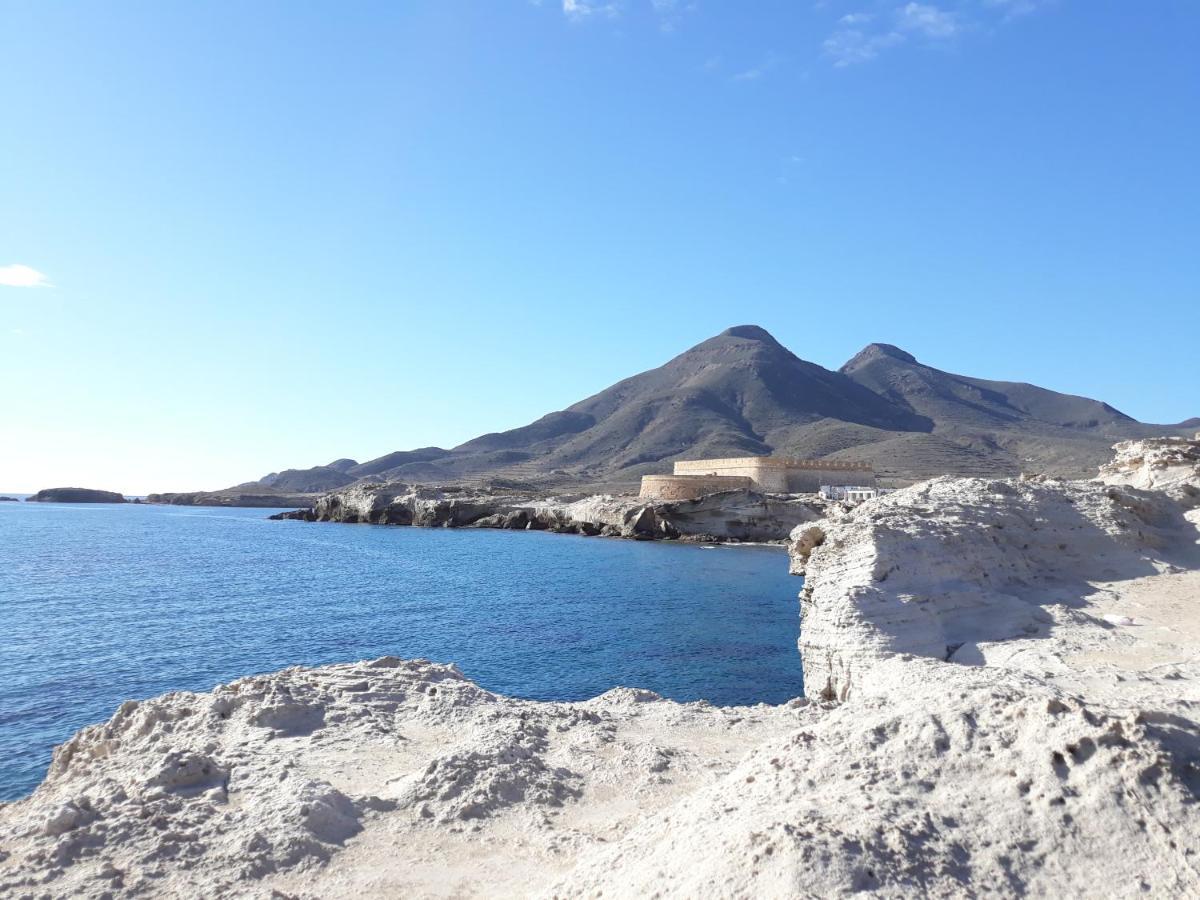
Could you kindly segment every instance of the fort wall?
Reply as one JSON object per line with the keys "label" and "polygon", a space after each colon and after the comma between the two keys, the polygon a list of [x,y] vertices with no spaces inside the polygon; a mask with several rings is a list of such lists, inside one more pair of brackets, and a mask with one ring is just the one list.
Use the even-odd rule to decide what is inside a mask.
{"label": "fort wall", "polygon": [[697,499],[707,494],[731,490],[751,490],[755,487],[750,477],[740,476],[678,475],[648,475],[642,477],[641,488],[639,496],[643,498],[670,501]]}
{"label": "fort wall", "polygon": [[855,485],[871,487],[875,485],[873,466],[867,463],[796,459],[785,457],[746,457],[679,461],[674,464],[675,476],[717,476],[750,478],[757,490],[770,493],[816,493],[823,484]]}

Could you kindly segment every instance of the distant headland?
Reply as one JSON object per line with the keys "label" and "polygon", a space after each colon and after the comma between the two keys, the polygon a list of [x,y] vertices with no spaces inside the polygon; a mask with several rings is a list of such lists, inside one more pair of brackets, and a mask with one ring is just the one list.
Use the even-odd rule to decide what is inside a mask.
{"label": "distant headland", "polygon": [[116,492],[74,487],[44,489],[27,498],[27,502],[78,503],[124,503],[128,502],[122,494]]}

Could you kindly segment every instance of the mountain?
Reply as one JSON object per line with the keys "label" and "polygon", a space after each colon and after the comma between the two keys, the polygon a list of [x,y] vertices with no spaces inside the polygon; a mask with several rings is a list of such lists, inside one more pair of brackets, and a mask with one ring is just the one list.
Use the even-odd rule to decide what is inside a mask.
{"label": "mountain", "polygon": [[323,492],[363,479],[432,483],[490,480],[567,486],[628,486],[643,474],[669,471],[674,459],[775,454],[873,462],[882,474],[901,480],[944,474],[1009,475],[1024,471],[1076,476],[1091,475],[1114,441],[1187,430],[1181,426],[1146,426],[1104,403],[1020,383],[992,381],[942,372],[889,344],[870,344],[835,372],[799,358],[757,325],[730,328],[656,368],[626,379],[574,405],[509,431],[485,434],[450,449],[432,447],[394,452],[362,464],[347,458],[310,469],[281,471],[229,491]]}
{"label": "mountain", "polygon": [[532,453],[550,467],[599,475],[662,470],[664,461],[682,457],[763,455],[791,446],[804,428],[828,419],[889,431],[930,430],[934,423],[884,399],[845,376],[798,358],[756,325],[731,328],[689,350],[659,368],[633,376],[561,412],[554,413],[523,429],[482,437],[454,449],[458,453],[500,449]]}
{"label": "mountain", "polygon": [[269,474],[255,482],[248,482],[235,487],[242,489],[266,488],[279,493],[298,492],[302,493],[330,491],[359,480],[345,471],[329,466],[318,466],[308,469],[291,469]]}
{"label": "mountain", "polygon": [[548,476],[594,482],[635,480],[640,474],[668,469],[673,458],[762,455],[794,447],[806,428],[827,421],[882,431],[931,431],[934,422],[900,408],[844,375],[799,359],[758,326],[738,326],[713,337],[659,367],[624,380],[591,397],[520,428],[481,436],[449,450],[428,449],[407,454],[396,453],[350,470],[349,474],[380,476],[400,480],[452,480],[487,475],[535,479]]}
{"label": "mountain", "polygon": [[1097,466],[1109,458],[1115,441],[1162,434],[1178,430],[1177,426],[1144,425],[1102,401],[1061,393],[1030,384],[981,379],[953,374],[923,364],[910,354],[889,344],[869,344],[840,369],[842,373],[903,409],[930,418],[937,424],[929,436],[892,435],[839,455],[848,458],[874,458],[886,461],[883,466],[901,476],[925,477],[946,472],[957,474],[1008,475],[1025,472],[1081,477],[1093,475]]}
{"label": "mountain", "polygon": [[950,374],[922,364],[909,354],[890,344],[869,344],[839,370],[863,386],[913,412],[928,417],[942,425],[959,425],[983,428],[1001,428],[1018,423],[1037,423],[1066,428],[1095,428],[1101,426],[1135,424],[1135,420],[1102,402],[1052,391],[1029,384],[992,381]]}

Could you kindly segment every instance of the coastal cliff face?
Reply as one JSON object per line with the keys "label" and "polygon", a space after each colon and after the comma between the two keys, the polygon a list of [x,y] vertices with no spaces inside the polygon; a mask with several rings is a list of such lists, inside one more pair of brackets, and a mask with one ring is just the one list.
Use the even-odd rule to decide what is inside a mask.
{"label": "coastal cliff face", "polygon": [[365,483],[322,496],[309,508],[278,515],[274,518],[316,521],[438,527],[465,527],[534,530],[643,539],[671,539],[717,541],[782,541],[798,523],[815,521],[823,514],[826,504],[819,500],[800,500],[740,491],[723,492],[692,501],[649,503],[636,497],[600,495],[576,499],[537,499],[526,494],[468,491],[460,489]]}
{"label": "coastal cliff face", "polygon": [[[844,700],[877,661],[904,654],[976,664],[984,661],[989,643],[1046,636],[1056,624],[1084,606],[1093,582],[1144,577],[1195,561],[1194,534],[1179,504],[1164,494],[1085,482],[959,479],[944,477],[868,502],[843,518],[818,527],[820,544],[811,550],[804,568],[807,579],[802,596],[801,653],[809,695]],[[797,562],[803,554],[800,540],[815,541],[801,529],[792,548]]]}
{"label": "coastal cliff face", "polygon": [[[794,564],[806,573],[801,645],[809,697],[776,707],[727,708],[675,703],[625,688],[583,703],[536,703],[491,695],[451,667],[392,659],[255,676],[200,694],[180,693],[122,706],[107,724],[86,728],[58,750],[46,780],[30,798],[0,808],[0,893],[38,896],[610,896],[836,896],[865,891],[889,897],[1032,896],[1200,896],[1200,534],[1177,496],[1127,485],[943,478],[795,529]],[[391,504],[362,497],[354,515],[379,516]]]}
{"label": "coastal cliff face", "polygon": [[1115,456],[1112,461],[1100,467],[1098,480],[1107,484],[1123,484],[1147,490],[1163,491],[1190,508],[1200,506],[1200,431],[1193,439],[1167,438],[1122,442],[1114,445]]}

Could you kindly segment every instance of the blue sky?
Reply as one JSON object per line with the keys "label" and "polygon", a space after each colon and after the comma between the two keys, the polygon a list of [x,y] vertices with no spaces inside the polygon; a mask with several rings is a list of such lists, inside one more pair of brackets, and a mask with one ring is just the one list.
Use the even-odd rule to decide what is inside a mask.
{"label": "blue sky", "polygon": [[1174,422],[1200,414],[1196,347],[1200,321],[1200,56],[1195,51],[1200,5],[1184,0],[1144,4],[1074,0],[842,0],[727,3],[714,0],[438,0],[378,3],[0,1],[0,489],[29,491],[63,482],[132,492],[219,487],[273,470],[468,438],[528,422],[664,360],[732,324],[760,323],[800,356],[834,368],[871,340],[898,344],[930,364],[966,375],[1021,380],[1103,399],[1145,421]]}

